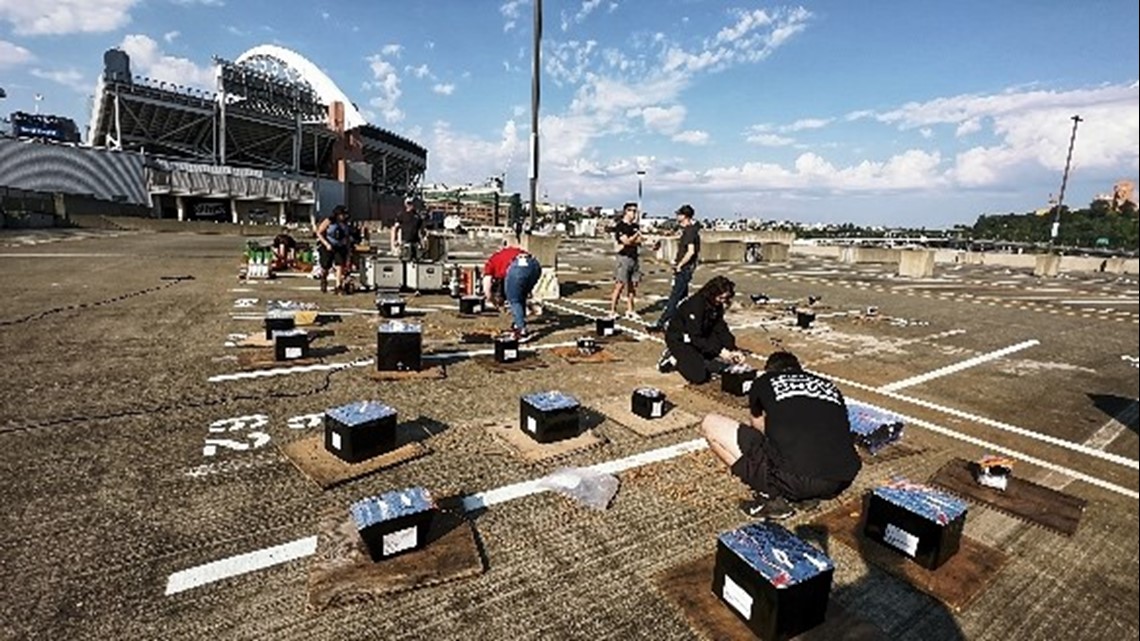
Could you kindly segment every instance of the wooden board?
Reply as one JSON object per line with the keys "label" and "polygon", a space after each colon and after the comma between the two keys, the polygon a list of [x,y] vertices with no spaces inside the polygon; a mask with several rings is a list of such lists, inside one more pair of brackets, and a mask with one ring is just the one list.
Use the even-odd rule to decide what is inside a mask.
{"label": "wooden board", "polygon": [[605,349],[601,349],[588,354],[583,354],[577,347],[569,346],[551,348],[550,352],[572,364],[587,363],[604,363],[619,362],[624,360],[616,356],[610,351]]}
{"label": "wooden board", "polygon": [[535,463],[558,458],[582,451],[602,446],[608,442],[606,438],[592,430],[587,430],[578,436],[546,444],[537,442],[526,434],[516,425],[495,424],[485,426],[485,430],[514,454],[526,462]]}
{"label": "wooden board", "polygon": [[393,381],[418,380],[439,380],[447,378],[445,366],[440,365],[416,371],[380,371],[373,369],[366,369],[366,376],[371,380],[380,382]]}
{"label": "wooden board", "polygon": [[346,509],[325,514],[320,521],[316,554],[310,564],[308,583],[308,601],[310,608],[317,611],[345,603],[382,601],[385,595],[429,587],[482,574],[485,569],[473,525],[461,516],[451,512],[441,512],[435,517],[424,548],[379,562],[372,561]]}
{"label": "wooden board", "polygon": [[597,405],[597,409],[618,423],[637,434],[644,437],[649,437],[672,432],[683,429],[696,427],[700,423],[701,418],[677,407],[666,400],[664,416],[651,420],[645,419],[633,413],[630,407],[630,396],[621,396],[604,400]]}
{"label": "wooden board", "polygon": [[315,357],[291,359],[283,361],[276,361],[274,350],[256,350],[251,349],[242,351],[237,354],[237,364],[240,370],[251,370],[312,365],[320,362],[320,358]]}
{"label": "wooden board", "polygon": [[526,371],[548,367],[548,365],[536,352],[525,352],[520,350],[520,359],[509,363],[500,363],[494,360],[493,355],[481,355],[473,357],[471,360],[488,370],[494,373],[504,373],[511,372]]}
{"label": "wooden board", "polygon": [[698,385],[692,384],[687,384],[684,389],[695,393],[729,407],[749,409],[749,395],[737,396],[724,392],[721,388],[721,384],[719,379],[715,379],[706,383]]}
{"label": "wooden board", "polygon": [[[712,591],[715,555],[709,554],[663,571],[654,578],[655,585],[673,604],[681,610],[692,629],[706,639],[724,640],[751,639],[757,638],[743,621]],[[832,599],[829,603],[824,623],[793,638],[803,641],[887,641],[887,637],[877,626],[847,612]]]}
{"label": "wooden board", "polygon": [[1005,565],[1008,559],[1005,553],[964,536],[961,540],[959,551],[935,571],[927,570],[903,555],[863,536],[863,521],[864,498],[856,498],[817,518],[811,523],[818,528],[824,528],[831,539],[836,540],[860,552],[865,560],[905,581],[917,589],[937,598],[954,611],[961,611],[984,590],[990,581]]}
{"label": "wooden board", "polygon": [[1011,477],[1005,492],[979,485],[975,482],[969,461],[957,457],[947,463],[935,473],[929,482],[968,500],[984,504],[1017,518],[1052,530],[1067,536],[1075,535],[1087,504],[1086,500],[1016,477]]}
{"label": "wooden board", "polygon": [[324,433],[278,446],[279,450],[307,477],[323,489],[327,489],[366,475],[427,455],[431,450],[421,442],[408,443],[392,451],[359,463],[346,463],[324,449]]}

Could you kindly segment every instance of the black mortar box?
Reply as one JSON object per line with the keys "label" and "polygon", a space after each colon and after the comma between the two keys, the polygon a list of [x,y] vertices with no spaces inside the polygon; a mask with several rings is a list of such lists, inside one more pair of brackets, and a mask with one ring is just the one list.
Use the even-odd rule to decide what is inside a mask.
{"label": "black mortar box", "polygon": [[406,312],[406,303],[403,299],[396,297],[377,298],[377,309],[383,318],[402,318]]}
{"label": "black mortar box", "polygon": [[376,362],[378,371],[420,371],[422,366],[422,330],[419,324],[395,320],[379,323],[377,330],[377,353]]}
{"label": "black mortar box", "polygon": [[924,568],[936,570],[959,550],[967,509],[963,501],[936,489],[903,481],[897,481],[874,489],[870,495],[863,532],[866,537],[910,558]]}
{"label": "black mortar box", "polygon": [[733,365],[720,373],[722,391],[726,392],[735,396],[743,396],[748,395],[757,376],[756,370],[750,367],[742,365]]}
{"label": "black mortar box", "polygon": [[596,319],[596,335],[605,337],[614,336],[617,332],[616,324],[614,318],[610,317],[611,318],[600,318]]}
{"label": "black mortar box", "polygon": [[655,388],[643,387],[634,390],[631,396],[631,409],[632,413],[644,419],[651,420],[660,418],[664,415],[665,395],[661,390]]}
{"label": "black mortar box", "polygon": [[459,299],[459,310],[461,314],[470,315],[476,315],[481,314],[484,310],[484,298],[477,296],[464,296]]}
{"label": "black mortar box", "polygon": [[432,523],[439,510],[429,491],[421,486],[388,492],[359,501],[350,506],[350,513],[359,534],[373,562],[379,562],[401,554],[421,549],[426,546]]}
{"label": "black mortar box", "polygon": [[536,441],[542,443],[549,443],[577,436],[580,432],[580,403],[573,397],[558,391],[549,391],[522,396],[520,400],[520,429]]}
{"label": "black mortar box", "polygon": [[809,329],[816,318],[816,314],[813,312],[809,312],[800,310],[796,310],[796,325],[801,329]]}
{"label": "black mortar box", "polygon": [[265,336],[266,340],[273,340],[273,331],[285,331],[295,329],[295,319],[293,315],[277,314],[279,315],[269,315],[264,318]]}
{"label": "black mortar box", "polygon": [[275,361],[285,361],[307,358],[309,354],[309,344],[310,338],[306,330],[296,329],[280,331],[275,330],[272,334],[274,343]]}
{"label": "black mortar box", "polygon": [[494,343],[494,361],[501,363],[509,363],[519,360],[519,340],[512,334],[504,334],[495,338]]}
{"label": "black mortar box", "polygon": [[717,597],[760,638],[769,641],[788,639],[814,628],[825,620],[834,572],[834,564],[826,555],[779,525],[768,523],[754,523],[718,535],[712,590]]}
{"label": "black mortar box", "polygon": [[324,413],[325,449],[338,458],[349,463],[357,463],[396,449],[397,413],[395,409],[375,401],[364,401],[329,409]]}

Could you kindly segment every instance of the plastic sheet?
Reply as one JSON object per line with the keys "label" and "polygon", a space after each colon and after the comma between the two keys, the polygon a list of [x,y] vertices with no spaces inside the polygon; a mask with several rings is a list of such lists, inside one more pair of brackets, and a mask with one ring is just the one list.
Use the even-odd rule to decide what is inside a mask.
{"label": "plastic sheet", "polygon": [[619,489],[620,481],[616,476],[595,471],[588,468],[577,468],[567,467],[558,469],[537,482],[540,486],[557,492],[589,508],[600,511],[607,509]]}

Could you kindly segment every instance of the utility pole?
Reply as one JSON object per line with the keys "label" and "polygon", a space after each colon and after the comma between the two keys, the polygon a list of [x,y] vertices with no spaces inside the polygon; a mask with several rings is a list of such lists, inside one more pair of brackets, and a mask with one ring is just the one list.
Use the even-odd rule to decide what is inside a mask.
{"label": "utility pole", "polygon": [[1070,170],[1071,163],[1077,130],[1079,123],[1084,120],[1078,115],[1071,116],[1073,124],[1066,162],[1059,194],[1054,212],[1054,217],[1051,230],[1050,245],[1055,248],[1059,233],[1061,210]]}
{"label": "utility pole", "polygon": [[531,161],[529,177],[530,211],[530,228],[532,232],[536,229],[537,205],[537,185],[539,169],[539,140],[538,136],[540,95],[540,53],[542,29],[542,0],[534,0],[533,55],[532,76],[531,123]]}
{"label": "utility pole", "polygon": [[638,182],[637,199],[638,215],[637,222],[640,223],[643,213],[642,208],[642,197],[643,195],[642,182],[646,172],[644,169],[637,170]]}

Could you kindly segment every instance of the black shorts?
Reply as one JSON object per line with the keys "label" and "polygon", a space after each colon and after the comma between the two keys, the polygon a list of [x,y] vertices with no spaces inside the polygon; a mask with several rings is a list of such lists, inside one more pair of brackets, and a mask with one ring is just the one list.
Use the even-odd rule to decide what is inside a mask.
{"label": "black shorts", "polygon": [[781,496],[790,501],[800,501],[810,499],[829,499],[838,495],[848,487],[851,483],[803,476],[783,468],[778,452],[773,450],[764,434],[748,425],[741,424],[737,429],[737,442],[742,455],[730,468],[731,472],[752,489],[770,496]]}
{"label": "black shorts", "polygon": [[334,264],[343,266],[348,260],[348,246],[333,246],[332,250],[327,249],[324,245],[320,245],[319,252],[319,263],[322,269],[328,271]]}

